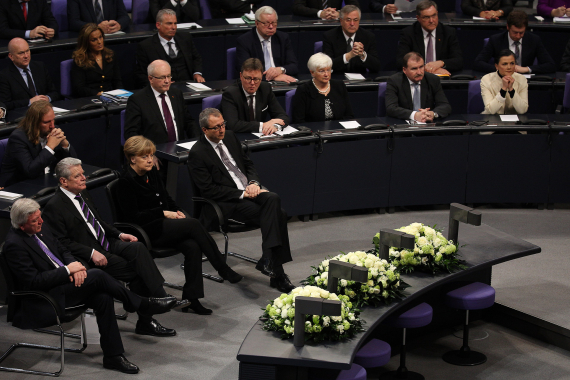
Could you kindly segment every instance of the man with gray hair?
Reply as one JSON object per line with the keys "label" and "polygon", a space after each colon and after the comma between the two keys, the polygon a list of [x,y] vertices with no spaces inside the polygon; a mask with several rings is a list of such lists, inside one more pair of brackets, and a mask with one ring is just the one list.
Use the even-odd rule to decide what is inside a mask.
{"label": "man with gray hair", "polygon": [[[79,159],[65,158],[56,165],[55,173],[60,185],[44,209],[43,216],[55,235],[63,245],[67,247],[72,255],[93,267],[98,267],[116,279],[127,282],[131,290],[141,296],[166,297],[167,295],[163,287],[164,280],[151,255],[144,245],[133,235],[122,233],[111,224],[106,223],[99,214],[86,189],[86,178]],[[174,336],[176,331],[163,326],[150,315],[139,313],[139,319],[135,330],[138,334],[158,336]],[[188,301],[181,301],[181,307],[188,305]]]}
{"label": "man with gray hair", "polygon": [[292,76],[297,75],[298,71],[297,60],[294,53],[288,34],[277,30],[278,16],[275,10],[269,6],[263,6],[256,11],[255,16],[255,20],[256,27],[245,33],[237,39],[236,60],[236,70],[240,70],[243,63],[249,58],[257,58],[263,63],[265,79],[269,81],[283,81],[289,83],[297,81]]}
{"label": "man with gray hair", "polygon": [[147,83],[147,68],[150,63],[156,60],[162,60],[166,61],[170,64],[172,71],[172,80],[179,82],[188,81],[205,82],[202,72],[202,59],[194,44],[190,33],[185,33],[177,34],[177,19],[176,12],[171,9],[161,9],[156,16],[156,26],[158,33],[144,40],[138,44],[136,56],[137,64],[136,72],[139,82],[139,86],[144,87]]}
{"label": "man with gray hair", "polygon": [[[137,373],[140,369],[124,357],[124,350],[114,312],[114,298],[123,302],[123,307],[130,312],[138,311],[147,314],[159,314],[169,311],[176,303],[175,297],[157,298],[141,297],[128,290],[108,274],[98,268],[88,269],[71,255],[68,249],[57,240],[43,223],[39,204],[31,199],[23,198],[16,201],[12,206],[10,213],[12,227],[7,234],[3,250],[6,260],[16,282],[17,290],[27,290],[44,291],[51,295],[60,309],[84,304],[94,310],[101,337],[100,344],[104,354],[103,363],[105,368],[118,370],[127,373]],[[55,324],[55,316],[48,303],[33,299],[25,299],[18,305],[13,318],[13,325],[20,328],[42,328]]]}

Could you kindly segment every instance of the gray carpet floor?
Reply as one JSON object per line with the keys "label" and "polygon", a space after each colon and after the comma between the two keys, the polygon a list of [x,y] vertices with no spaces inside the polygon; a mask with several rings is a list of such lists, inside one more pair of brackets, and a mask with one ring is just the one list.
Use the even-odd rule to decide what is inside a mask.
{"label": "gray carpet floor", "polygon": [[[175,328],[179,334],[175,337],[162,339],[135,335],[136,314],[119,323],[127,358],[141,367],[140,379],[237,379],[239,366],[236,356],[241,343],[269,300],[279,295],[269,287],[268,279],[255,270],[253,264],[230,257],[229,264],[246,278],[238,284],[220,283],[205,280],[206,297],[202,304],[213,309],[215,314],[208,316],[171,312],[156,318],[165,326]],[[530,313],[539,313],[542,318],[557,323],[568,323],[564,316],[569,314],[559,305],[568,305],[568,296],[570,261],[564,259],[569,241],[570,209],[563,208],[552,211],[543,210],[481,207],[484,223],[541,246],[543,253],[495,266],[493,273],[493,285],[497,290],[497,301]],[[487,331],[490,338],[474,342],[472,348],[486,353],[490,361],[476,368],[464,368],[447,365],[440,358],[441,354],[460,345],[460,340],[451,335],[452,330],[437,332],[409,342],[409,368],[423,373],[427,379],[570,379],[570,361],[568,352],[491,323],[479,320],[474,328]],[[369,248],[374,234],[382,227],[395,228],[417,221],[432,225],[447,226],[448,212],[446,208],[425,210],[398,210],[393,214],[323,215],[319,220],[304,223],[294,219],[288,224],[294,261],[284,267],[295,284],[310,274],[310,266],[337,252]],[[89,317],[88,324],[91,344],[83,354],[67,354],[63,378],[86,379],[110,377],[121,379],[134,377],[102,369],[102,353],[97,343],[94,319]],[[5,350],[15,341],[39,342],[57,344],[57,338],[14,328],[5,322],[6,308],[0,308],[0,350]],[[29,366],[56,370],[57,355],[22,349],[2,364],[8,366]],[[230,248],[236,252],[259,258],[261,241],[259,230],[230,236]],[[158,259],[157,264],[168,281],[182,284],[181,257]],[[0,373],[0,379],[39,378],[35,376]],[[398,367],[398,359],[396,355],[381,372]],[[204,262],[204,271],[212,271],[211,265]],[[216,234],[216,238],[221,248],[223,239]],[[72,330],[78,331],[77,324],[71,324]],[[173,289],[172,294],[180,296],[180,292]],[[373,371],[370,378],[379,373]]]}

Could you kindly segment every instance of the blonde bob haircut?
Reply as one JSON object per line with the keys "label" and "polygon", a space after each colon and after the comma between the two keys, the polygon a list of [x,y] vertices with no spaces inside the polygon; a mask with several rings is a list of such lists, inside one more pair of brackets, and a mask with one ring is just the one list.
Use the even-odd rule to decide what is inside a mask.
{"label": "blonde bob haircut", "polygon": [[130,165],[132,157],[143,156],[149,154],[153,154],[156,152],[156,148],[153,142],[149,139],[143,136],[133,136],[126,140],[123,150],[126,158]]}

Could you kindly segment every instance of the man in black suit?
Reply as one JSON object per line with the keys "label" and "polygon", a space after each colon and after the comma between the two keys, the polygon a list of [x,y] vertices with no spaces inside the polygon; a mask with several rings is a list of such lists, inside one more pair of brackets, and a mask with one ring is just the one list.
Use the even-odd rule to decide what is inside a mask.
{"label": "man in black suit", "polygon": [[31,39],[41,37],[48,39],[52,38],[57,34],[58,28],[57,22],[51,11],[51,7],[46,0],[2,0],[0,3],[0,39],[11,39],[17,37]]}
{"label": "man in black suit", "polygon": [[376,72],[380,70],[380,61],[376,49],[376,40],[373,33],[364,29],[359,29],[359,24],[361,17],[361,11],[356,5],[347,5],[340,10],[340,26],[328,31],[323,34],[323,53],[329,55],[333,61],[333,66],[332,68],[334,72],[363,73],[367,71]]}
{"label": "man in black suit", "polygon": [[139,135],[145,136],[156,144],[160,144],[198,136],[198,132],[193,120],[184,102],[182,90],[171,86],[172,79],[170,67],[167,61],[157,60],[149,65],[147,79],[150,85],[130,96],[127,103],[125,118],[125,129],[124,134],[125,140],[132,136]]}
{"label": "man in black suit", "polygon": [[449,74],[449,72],[462,70],[463,66],[463,61],[462,54],[459,43],[457,39],[455,29],[445,25],[439,24],[437,5],[434,1],[426,0],[419,3],[416,8],[416,15],[417,21],[412,25],[403,29],[398,46],[397,61],[399,65],[403,65],[403,57],[408,53],[413,51],[421,54],[424,58],[426,72],[436,74]]}
{"label": "man in black suit", "polygon": [[[100,344],[104,354],[103,363],[105,368],[118,370],[127,373],[137,373],[140,369],[123,357],[124,350],[114,312],[114,298],[122,301],[125,309],[130,312],[137,311],[145,313],[158,314],[166,312],[177,303],[174,297],[155,299],[143,298],[131,292],[106,273],[98,269],[87,269],[71,255],[69,251],[59,242],[43,224],[39,204],[32,199],[22,198],[13,203],[10,213],[12,228],[8,232],[3,250],[6,260],[16,282],[17,290],[26,290],[45,291],[51,295],[63,313],[64,308],[84,304],[94,310],[101,337]],[[35,299],[22,301],[17,307],[13,320],[13,325],[22,328],[42,328],[56,324],[55,314],[47,303]]]}
{"label": "man in black suit", "polygon": [[162,9],[171,9],[175,11],[177,19],[181,23],[195,22],[201,19],[199,1],[197,0],[150,0],[149,5],[149,11],[152,16],[152,21],[155,22],[157,17],[158,12]]}
{"label": "man in black suit", "polygon": [[[328,20],[335,20],[339,18],[339,11],[342,7],[343,0],[330,0],[326,1],[320,0],[295,0],[293,4],[293,14],[308,17],[315,17]],[[345,0],[345,5],[352,5],[359,6],[359,2],[356,0]]]}
{"label": "man in black suit", "polygon": [[0,172],[0,188],[28,179],[36,178],[53,171],[57,162],[66,157],[77,157],[75,150],[71,147],[62,130],[54,126],[55,115],[50,102],[41,100],[32,104],[18,128],[13,131],[9,137]]}
{"label": "man in black suit", "polygon": [[[60,185],[44,209],[43,216],[55,235],[63,245],[67,247],[73,256],[92,267],[98,267],[117,280],[128,282],[131,290],[140,296],[163,297],[168,296],[163,288],[164,279],[156,266],[152,257],[144,245],[133,235],[122,233],[113,226],[107,223],[101,218],[86,189],[84,172],[80,160],[73,158],[65,158],[56,165],[55,173]],[[164,327],[149,314],[139,313],[139,318],[135,330],[138,334],[164,337],[177,335],[175,330]],[[179,301],[187,307],[188,301]]]}
{"label": "man in black suit", "polygon": [[[224,113],[228,121],[228,129],[237,132],[245,132],[262,133],[265,135],[270,135],[289,124],[289,118],[277,100],[269,83],[261,81],[262,77],[263,67],[260,60],[256,58],[249,58],[243,63],[240,74],[240,82],[232,85],[226,88],[222,95],[221,108]],[[264,121],[270,117],[270,120]]]}
{"label": "man in black suit", "polygon": [[501,50],[506,49],[513,51],[516,61],[515,71],[522,74],[529,73],[539,74],[548,73],[554,73],[556,70],[556,65],[552,58],[544,46],[539,36],[527,31],[528,25],[528,16],[522,11],[515,10],[511,12],[507,18],[507,31],[491,36],[487,44],[475,59],[473,69],[479,71],[487,73],[496,71],[495,65],[489,61],[495,58]]}
{"label": "man in black suit", "polygon": [[288,34],[283,32],[277,31],[277,23],[278,17],[276,12],[271,6],[263,6],[256,11],[255,15],[256,21],[256,27],[249,32],[243,34],[237,39],[236,62],[236,69],[239,70],[247,58],[257,58],[263,63],[265,79],[269,81],[283,81],[289,83],[297,81],[292,77],[298,73],[297,61]]}
{"label": "man in black suit", "polygon": [[388,79],[385,97],[386,111],[387,115],[394,118],[414,120],[421,122],[430,122],[439,117],[445,117],[451,113],[451,107],[442,89],[439,77],[433,74],[424,72],[424,59],[419,53],[411,52],[404,56],[404,64],[402,72],[393,75]]}
{"label": "man in black suit", "polygon": [[43,100],[51,102],[61,99],[61,95],[57,91],[46,68],[42,61],[31,61],[31,53],[27,42],[21,38],[13,38],[8,45],[8,56],[13,64],[9,64],[5,69],[0,72],[0,99],[6,106],[8,110],[31,105],[34,101]]}
{"label": "man in black suit", "polygon": [[264,0],[208,0],[213,18],[235,18],[243,16],[243,15],[251,12],[255,12],[257,8],[255,5],[260,3]]}
{"label": "man in black suit", "polygon": [[395,14],[398,10],[397,6],[395,4],[395,0],[370,0],[369,5],[370,10],[373,12],[383,13],[390,14]]}
{"label": "man in black suit", "polygon": [[175,12],[170,9],[163,9],[158,12],[156,26],[159,32],[138,44],[136,56],[137,64],[136,73],[141,87],[148,83],[148,78],[147,69],[150,63],[156,60],[163,60],[169,63],[171,68],[173,81],[180,82],[187,81],[206,82],[202,75],[202,59],[195,46],[190,33],[181,33],[177,34],[177,17]]}
{"label": "man in black suit", "polygon": [[[290,292],[294,287],[285,273],[282,265],[292,260],[289,243],[286,212],[281,208],[281,201],[277,194],[263,189],[252,161],[246,156],[237,137],[230,131],[226,131],[224,118],[218,109],[208,108],[200,113],[199,119],[203,134],[189,152],[188,166],[191,178],[200,191],[200,195],[216,201],[225,217],[240,221],[259,225],[261,229],[263,254],[255,268],[270,277],[270,285],[285,293]],[[211,230],[217,229],[214,216],[206,210],[200,217],[205,226]]]}
{"label": "man in black suit", "polygon": [[67,10],[69,30],[79,32],[83,26],[88,23],[95,23],[107,34],[116,32],[125,29],[129,26],[130,20],[124,4],[122,0],[68,0],[67,5]]}

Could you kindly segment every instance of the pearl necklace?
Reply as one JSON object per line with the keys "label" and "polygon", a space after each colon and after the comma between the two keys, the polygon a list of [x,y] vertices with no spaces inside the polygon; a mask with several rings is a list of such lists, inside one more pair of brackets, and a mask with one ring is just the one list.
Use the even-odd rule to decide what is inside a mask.
{"label": "pearl necklace", "polygon": [[328,82],[328,84],[325,90],[323,91],[320,90],[316,84],[315,83],[313,78],[312,82],[315,87],[319,93],[323,94],[327,93],[330,89],[330,82]]}

